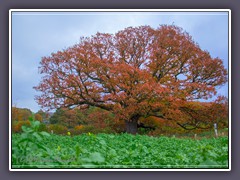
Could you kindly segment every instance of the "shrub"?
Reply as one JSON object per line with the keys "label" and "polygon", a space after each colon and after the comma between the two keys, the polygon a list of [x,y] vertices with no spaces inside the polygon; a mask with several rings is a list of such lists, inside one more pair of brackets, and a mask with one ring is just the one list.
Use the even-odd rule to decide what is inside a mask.
{"label": "shrub", "polygon": [[111,134],[116,133],[112,128],[108,127],[107,127],[103,129],[100,129],[98,133],[100,133]]}
{"label": "shrub", "polygon": [[84,125],[78,125],[74,127],[74,130],[82,130],[84,127]]}
{"label": "shrub", "polygon": [[21,133],[22,132],[22,128],[21,128],[23,125],[29,127],[30,125],[30,121],[28,120],[24,120],[20,121],[14,121],[12,125],[12,132],[17,133]]}
{"label": "shrub", "polygon": [[91,125],[85,125],[81,130],[82,133],[86,133],[91,132],[92,133],[96,133],[96,127],[95,127]]}
{"label": "shrub", "polygon": [[118,120],[116,119],[110,126],[111,130],[116,133],[121,133],[125,132],[125,122],[122,120]]}
{"label": "shrub", "polygon": [[47,127],[46,124],[42,123],[39,125],[39,131],[47,131]]}
{"label": "shrub", "polygon": [[47,130],[50,134],[53,130],[54,135],[55,134],[60,134],[65,135],[68,131],[67,127],[63,126],[64,125],[54,124],[50,124],[47,126]]}

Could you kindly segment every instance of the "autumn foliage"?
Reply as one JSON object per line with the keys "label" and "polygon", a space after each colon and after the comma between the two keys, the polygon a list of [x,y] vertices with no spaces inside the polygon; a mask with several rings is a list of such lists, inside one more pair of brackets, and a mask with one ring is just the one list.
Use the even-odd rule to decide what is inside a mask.
{"label": "autumn foliage", "polygon": [[126,131],[135,134],[137,131],[137,125],[141,117],[147,117],[154,116],[163,119],[172,119],[182,114],[187,114],[185,106],[192,106],[189,102],[201,99],[207,99],[216,94],[216,87],[227,82],[227,72],[223,65],[222,60],[218,58],[212,58],[208,52],[201,49],[188,33],[179,27],[172,25],[163,25],[155,29],[148,26],[130,27],[120,31],[115,34],[99,33],[90,37],[82,37],[79,43],[64,50],[53,53],[50,56],[42,58],[39,69],[40,73],[44,75],[39,85],[34,88],[43,93],[36,97],[37,102],[44,108],[54,109],[63,107],[68,108],[85,108],[89,106],[94,106],[114,113],[118,118],[126,123]]}
{"label": "autumn foliage", "polygon": [[12,109],[11,113],[12,121],[25,121],[29,119],[29,117],[33,116],[32,115],[32,113],[30,109],[24,108],[18,108],[13,106]]}
{"label": "autumn foliage", "polygon": [[55,113],[51,116],[49,120],[52,125],[56,125],[55,131],[56,129],[58,132],[58,125],[60,125],[65,127],[69,129],[67,130],[74,131],[72,134],[80,134],[86,132],[86,133],[91,132],[105,132],[109,131],[113,132],[117,132],[116,128],[114,127],[117,123],[118,122],[114,115],[108,111],[98,108],[94,107],[90,107],[86,109],[76,109],[78,108],[71,109],[63,108],[57,109]]}

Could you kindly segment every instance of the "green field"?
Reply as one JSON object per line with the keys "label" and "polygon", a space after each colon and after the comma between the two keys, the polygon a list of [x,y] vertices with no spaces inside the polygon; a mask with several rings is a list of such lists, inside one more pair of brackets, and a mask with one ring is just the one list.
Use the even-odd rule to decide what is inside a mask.
{"label": "green field", "polygon": [[174,138],[161,136],[159,137],[153,137],[141,135],[117,134],[119,135],[103,134],[96,135],[89,133],[76,136],[72,136],[68,135],[64,136],[31,131],[31,129],[25,129],[24,134],[12,134],[12,168],[228,168],[228,137],[210,138],[204,138],[197,140],[189,138]]}

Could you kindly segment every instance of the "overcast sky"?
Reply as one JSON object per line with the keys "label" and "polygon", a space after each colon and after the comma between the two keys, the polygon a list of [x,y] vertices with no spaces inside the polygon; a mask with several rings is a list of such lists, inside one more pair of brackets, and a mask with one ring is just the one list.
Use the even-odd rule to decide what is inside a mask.
{"label": "overcast sky", "polygon": [[[109,33],[114,33],[127,27],[132,26],[149,25],[154,28],[162,24],[173,24],[181,27],[188,32],[203,50],[209,51],[212,57],[218,57],[222,59],[225,67],[228,68],[228,12],[12,12],[12,103],[18,107],[30,108],[33,112],[37,112],[41,107],[34,101],[34,97],[38,93],[32,88],[40,82],[41,76],[38,72],[38,68],[41,57],[48,56],[53,52],[64,49],[79,42],[80,36],[90,36],[96,34],[96,32]],[[228,84],[218,88],[218,94],[228,96]]]}

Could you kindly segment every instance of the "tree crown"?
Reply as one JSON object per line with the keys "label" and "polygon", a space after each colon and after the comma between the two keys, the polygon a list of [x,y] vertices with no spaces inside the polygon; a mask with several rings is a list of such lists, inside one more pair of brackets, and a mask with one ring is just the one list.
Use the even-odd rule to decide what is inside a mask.
{"label": "tree crown", "polygon": [[163,25],[154,30],[151,26],[129,27],[114,34],[100,33],[90,37],[81,37],[80,42],[77,44],[64,50],[53,53],[48,57],[43,57],[40,64],[40,73],[45,75],[39,85],[33,88],[43,93],[36,97],[37,102],[44,107],[54,108],[67,107],[77,107],[95,106],[113,112],[121,118],[127,120],[137,116],[144,116],[153,115],[157,112],[162,111],[161,116],[165,115],[169,108],[175,108],[179,106],[182,101],[187,101],[212,97],[216,92],[216,87],[227,82],[227,72],[223,65],[222,60],[218,58],[212,58],[208,52],[201,50],[197,43],[194,42],[191,36],[179,27],[172,25]]}

